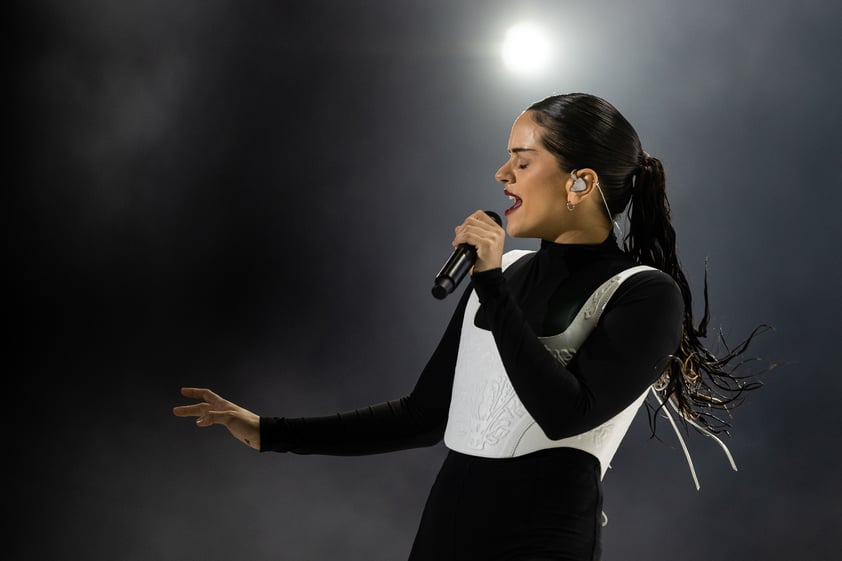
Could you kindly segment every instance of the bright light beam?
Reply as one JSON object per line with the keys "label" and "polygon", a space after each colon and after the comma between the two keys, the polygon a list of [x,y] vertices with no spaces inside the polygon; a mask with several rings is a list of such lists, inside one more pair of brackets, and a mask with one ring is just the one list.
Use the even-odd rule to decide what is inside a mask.
{"label": "bright light beam", "polygon": [[529,74],[535,74],[546,66],[550,58],[551,44],[540,28],[530,23],[520,23],[510,28],[506,33],[502,51],[503,62],[507,69],[515,73],[524,75]]}

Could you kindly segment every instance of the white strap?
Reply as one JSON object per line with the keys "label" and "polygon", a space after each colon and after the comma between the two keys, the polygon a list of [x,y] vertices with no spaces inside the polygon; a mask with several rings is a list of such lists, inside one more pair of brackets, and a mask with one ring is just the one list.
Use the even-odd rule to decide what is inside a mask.
{"label": "white strap", "polygon": [[[670,422],[680,443],[686,457],[697,492],[700,488],[700,484],[687,446],[675,421],[669,411],[669,408],[664,406],[664,404],[654,387],[650,387],[652,394],[660,405],[665,415]],[[670,400],[669,404],[675,411],[679,415],[687,422],[695,428],[707,436],[715,440],[723,450],[733,470],[737,472],[737,467],[732,455],[726,445],[712,432],[696,423],[682,414]]]}
{"label": "white strap", "polygon": [[[684,417],[684,419],[698,430],[718,443],[728,459],[733,471],[738,471],[734,458],[727,447],[724,442],[713,433],[704,427],[699,425],[691,419]],[[669,404],[677,413],[679,411],[671,401]]]}

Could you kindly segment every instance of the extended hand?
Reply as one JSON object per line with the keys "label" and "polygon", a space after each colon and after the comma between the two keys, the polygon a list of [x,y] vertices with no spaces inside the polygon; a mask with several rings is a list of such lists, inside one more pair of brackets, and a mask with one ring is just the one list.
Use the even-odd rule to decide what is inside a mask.
{"label": "extended hand", "polygon": [[477,259],[473,267],[473,273],[502,267],[503,248],[505,239],[505,231],[490,217],[483,210],[478,210],[466,218],[464,222],[455,228],[455,236],[452,244],[454,248],[462,243],[466,243],[475,247],[477,251]]}
{"label": "extended hand", "polygon": [[200,427],[208,427],[215,424],[224,425],[234,437],[248,446],[256,450],[260,450],[259,416],[237,405],[222,398],[209,389],[203,388],[181,388],[181,394],[186,397],[201,400],[202,403],[173,407],[173,415],[180,417],[198,417],[195,424]]}

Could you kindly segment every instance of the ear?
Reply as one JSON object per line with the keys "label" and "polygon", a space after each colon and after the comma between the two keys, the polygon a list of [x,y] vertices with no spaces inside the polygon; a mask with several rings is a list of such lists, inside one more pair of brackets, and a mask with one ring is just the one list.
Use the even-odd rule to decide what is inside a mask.
{"label": "ear", "polygon": [[573,171],[567,181],[565,187],[568,202],[574,205],[580,204],[581,202],[590,197],[595,190],[598,182],[598,175],[592,168],[581,168]]}

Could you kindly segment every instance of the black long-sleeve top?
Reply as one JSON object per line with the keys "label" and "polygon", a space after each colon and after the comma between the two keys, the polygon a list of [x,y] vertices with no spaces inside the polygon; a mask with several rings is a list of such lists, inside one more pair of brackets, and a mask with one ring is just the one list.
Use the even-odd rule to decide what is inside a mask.
{"label": "black long-sleeve top", "polygon": [[482,305],[473,320],[477,326],[491,330],[508,376],[520,400],[550,439],[566,438],[594,428],[623,410],[660,376],[668,357],[678,348],[683,314],[682,296],[672,278],[659,271],[643,271],[626,280],[613,295],[593,331],[566,367],[556,360],[537,338],[558,334],[568,326],[592,292],[609,277],[637,264],[618,247],[613,234],[600,245],[560,244],[543,241],[539,250],[518,260],[505,271],[495,269],[474,274],[458,304],[442,338],[409,396],[332,416],[299,418],[260,418],[261,450],[307,454],[353,455],[372,454],[437,444],[444,436],[464,313],[469,293],[475,289]]}

